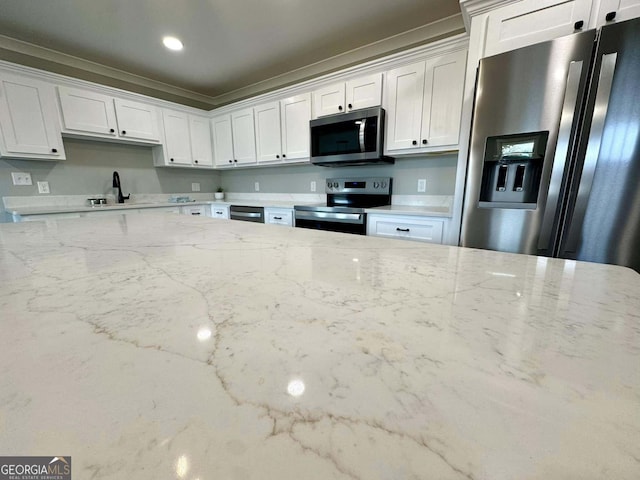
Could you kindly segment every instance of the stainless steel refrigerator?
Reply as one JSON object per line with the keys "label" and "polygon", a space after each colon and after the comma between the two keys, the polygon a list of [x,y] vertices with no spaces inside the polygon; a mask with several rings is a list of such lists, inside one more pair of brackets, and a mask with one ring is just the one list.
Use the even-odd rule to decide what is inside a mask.
{"label": "stainless steel refrigerator", "polygon": [[640,18],[572,35],[481,60],[478,71],[461,233],[461,246],[557,257],[629,266],[640,273]]}

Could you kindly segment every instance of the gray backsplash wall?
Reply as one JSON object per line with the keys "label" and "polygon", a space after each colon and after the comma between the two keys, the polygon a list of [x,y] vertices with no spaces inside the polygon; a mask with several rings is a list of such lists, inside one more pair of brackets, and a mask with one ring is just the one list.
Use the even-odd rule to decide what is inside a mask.
{"label": "gray backsplash wall", "polygon": [[417,180],[423,178],[427,180],[425,195],[454,195],[457,160],[457,154],[450,155],[428,156],[416,158],[400,158],[392,165],[368,166],[333,168],[305,165],[282,167],[260,168],[225,170],[221,172],[221,184],[227,192],[255,192],[254,183],[259,182],[260,192],[269,193],[310,193],[310,181],[317,181],[317,193],[324,194],[324,182],[326,178],[341,177],[383,176],[393,178],[393,194],[417,195]]}
{"label": "gray backsplash wall", "polygon": [[[64,139],[67,161],[42,161],[0,160],[0,198],[4,196],[38,196],[37,181],[48,181],[52,195],[113,194],[112,177],[113,171],[119,172],[124,194],[133,193],[191,193],[191,184],[195,182],[200,183],[201,192],[211,193],[219,186],[220,175],[218,171],[180,168],[154,168],[151,147],[125,145],[121,144],[70,139]],[[22,171],[31,173],[33,186],[12,186],[11,172]]]}

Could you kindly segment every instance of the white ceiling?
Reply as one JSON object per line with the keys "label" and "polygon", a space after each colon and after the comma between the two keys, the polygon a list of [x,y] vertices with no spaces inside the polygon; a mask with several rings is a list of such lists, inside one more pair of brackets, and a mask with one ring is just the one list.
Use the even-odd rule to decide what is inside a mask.
{"label": "white ceiling", "polygon": [[[0,34],[5,36],[160,82],[208,97],[214,98],[342,54],[459,14],[459,0],[98,0],[0,0]],[[168,51],[161,45],[161,38],[166,35],[178,36],[184,43],[185,49],[178,53]]]}

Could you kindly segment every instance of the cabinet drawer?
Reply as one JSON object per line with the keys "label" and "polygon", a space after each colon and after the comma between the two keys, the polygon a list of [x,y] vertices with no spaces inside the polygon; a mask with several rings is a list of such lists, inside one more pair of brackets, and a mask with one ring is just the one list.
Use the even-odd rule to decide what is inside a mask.
{"label": "cabinet drawer", "polygon": [[418,219],[410,221],[383,217],[375,217],[370,220],[368,235],[399,238],[434,243],[442,244],[444,222],[437,220],[428,220]]}
{"label": "cabinet drawer", "polygon": [[219,218],[228,219],[230,218],[229,211],[229,206],[227,205],[218,205],[214,204],[212,205],[211,206],[211,216],[214,218]]}
{"label": "cabinet drawer", "polygon": [[266,208],[265,211],[265,223],[272,224],[291,226],[293,226],[293,212],[288,209],[270,209]]}
{"label": "cabinet drawer", "polygon": [[207,216],[206,207],[205,205],[198,205],[200,206],[181,207],[181,213],[186,215],[203,216]]}

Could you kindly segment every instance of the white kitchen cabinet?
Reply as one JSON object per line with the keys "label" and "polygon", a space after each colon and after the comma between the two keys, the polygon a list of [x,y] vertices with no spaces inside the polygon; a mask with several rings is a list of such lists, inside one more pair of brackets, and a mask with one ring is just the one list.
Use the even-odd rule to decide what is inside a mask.
{"label": "white kitchen cabinet", "polygon": [[114,98],[115,108],[120,137],[129,139],[150,141],[151,142],[159,142],[158,114],[155,106],[123,99]]}
{"label": "white kitchen cabinet", "polygon": [[[619,22],[635,18],[640,17],[640,0],[599,0],[601,1],[595,0],[597,4],[597,10],[595,22],[592,22],[596,28],[612,22]],[[607,15],[611,14],[615,13],[615,17],[611,20],[607,20]]]}
{"label": "white kitchen cabinet", "polygon": [[283,163],[309,158],[309,123],[311,116],[311,98],[309,93],[287,98],[278,102],[271,102],[254,108],[254,112],[256,131],[256,143],[258,163]]}
{"label": "white kitchen cabinet", "polygon": [[213,138],[214,160],[216,166],[232,166],[234,162],[233,141],[231,114],[216,117],[212,119],[211,124]]}
{"label": "white kitchen cabinet", "polygon": [[588,29],[592,4],[592,0],[524,0],[492,11],[488,14],[486,36],[483,57],[490,56],[573,33],[577,26],[581,29]]}
{"label": "white kitchen cabinet", "polygon": [[280,162],[282,159],[282,147],[280,113],[280,106],[279,102],[271,102],[253,108],[254,109],[257,161],[260,163],[271,162]]}
{"label": "white kitchen cabinet", "polygon": [[159,120],[157,108],[152,105],[113,97],[92,91],[60,86],[58,92],[60,103],[63,132],[75,135],[117,139],[123,141],[157,144],[160,140],[159,129]]}
{"label": "white kitchen cabinet", "polygon": [[419,241],[424,242],[441,244],[443,239],[445,219],[436,219],[420,216],[402,215],[368,214],[367,221],[367,235]]}
{"label": "white kitchen cabinet", "polygon": [[234,164],[240,165],[256,163],[256,145],[254,119],[254,115],[252,107],[231,113],[231,122],[233,135],[233,150],[234,156],[233,160]]}
{"label": "white kitchen cabinet", "polygon": [[382,73],[377,73],[353,79],[344,82],[340,82],[317,89],[313,93],[313,114],[315,118],[327,115],[341,113],[359,109],[382,105]]}
{"label": "white kitchen cabinet", "polygon": [[193,115],[189,115],[189,127],[191,147],[193,165],[201,167],[213,167],[213,162],[212,144],[211,133],[209,118]]}
{"label": "white kitchen cabinet", "polygon": [[192,165],[192,157],[189,127],[189,119],[186,113],[170,110],[163,110],[162,115],[163,119],[164,137],[164,150],[165,164],[172,165]]}
{"label": "white kitchen cabinet", "polygon": [[211,211],[210,216],[216,218],[229,219],[230,217],[229,204],[210,204]]}
{"label": "white kitchen cabinet", "polygon": [[391,70],[387,74],[387,91],[385,104],[387,112],[385,152],[396,154],[403,153],[426,153],[447,150],[456,150],[458,146],[466,64],[466,51],[463,50],[445,54]]}
{"label": "white kitchen cabinet", "polygon": [[3,73],[0,76],[0,127],[1,131],[0,142],[0,156],[12,158],[44,160],[62,160],[66,158],[59,127],[58,114],[54,86],[29,78]]}
{"label": "white kitchen cabinet", "polygon": [[265,207],[264,211],[265,217],[265,223],[269,224],[273,224],[287,226],[293,227],[293,222],[294,214],[293,209],[283,208]]}
{"label": "white kitchen cabinet", "polygon": [[162,113],[164,138],[163,145],[154,149],[154,165],[159,166],[178,166],[209,167],[213,165],[210,129],[208,118],[196,116],[179,111],[164,109]]}

